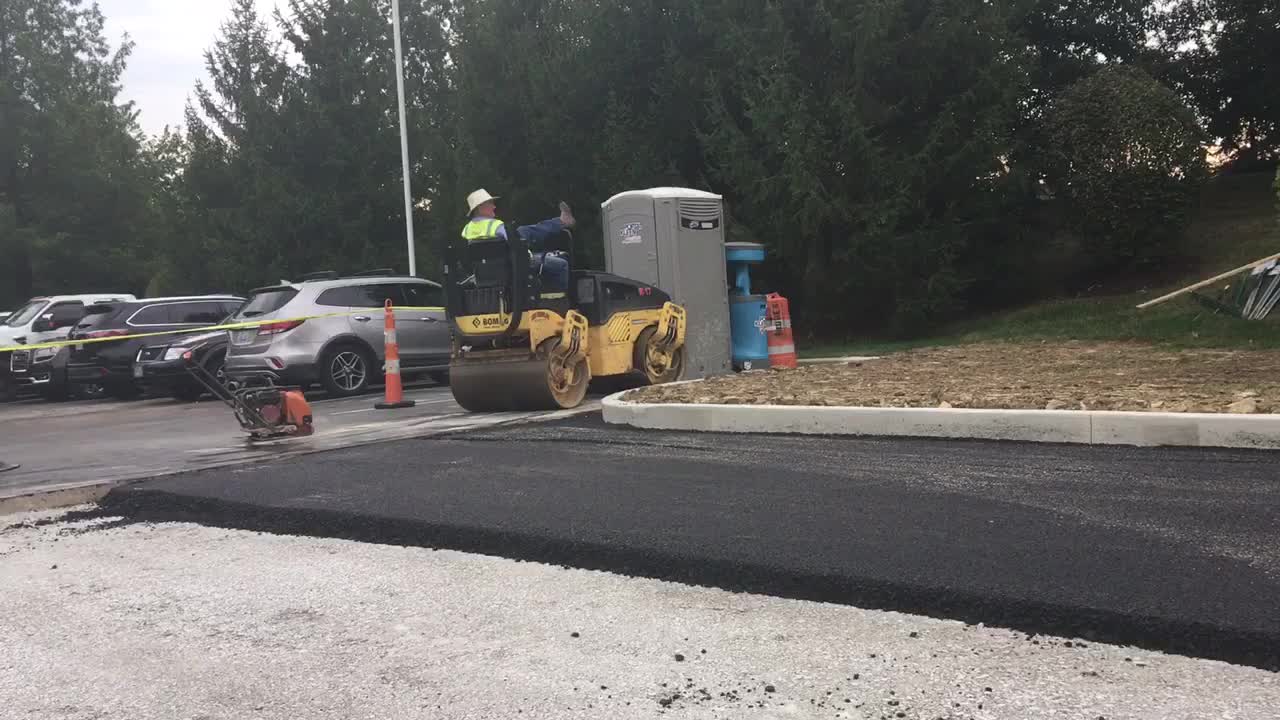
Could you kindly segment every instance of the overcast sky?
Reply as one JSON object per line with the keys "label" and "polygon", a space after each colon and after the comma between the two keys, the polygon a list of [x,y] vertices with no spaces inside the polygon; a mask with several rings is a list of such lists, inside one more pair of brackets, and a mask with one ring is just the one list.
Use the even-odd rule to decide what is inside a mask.
{"label": "overcast sky", "polygon": [[[123,97],[135,102],[140,111],[139,122],[147,133],[159,133],[165,125],[182,125],[184,106],[196,80],[205,78],[202,53],[215,41],[221,23],[230,16],[231,0],[97,0],[106,19],[106,35],[116,46],[127,32],[135,44],[123,82]],[[256,0],[260,13],[268,15],[279,0]]]}

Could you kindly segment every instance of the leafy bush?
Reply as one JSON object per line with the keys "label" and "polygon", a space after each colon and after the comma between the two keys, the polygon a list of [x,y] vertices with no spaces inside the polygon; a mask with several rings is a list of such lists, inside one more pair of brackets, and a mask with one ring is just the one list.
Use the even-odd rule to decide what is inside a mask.
{"label": "leafy bush", "polygon": [[1208,173],[1201,132],[1195,117],[1174,92],[1137,68],[1113,65],[1071,85],[1051,103],[1044,119],[1046,175],[1051,188],[1069,203],[1069,223],[1082,237],[1093,268],[1100,270],[1121,269],[1153,264],[1170,256],[1187,225],[1192,203]]}

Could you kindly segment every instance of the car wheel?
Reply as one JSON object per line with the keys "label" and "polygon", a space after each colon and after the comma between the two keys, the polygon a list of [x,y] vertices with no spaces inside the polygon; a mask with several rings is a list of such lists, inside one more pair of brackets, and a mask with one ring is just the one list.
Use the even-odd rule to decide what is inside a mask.
{"label": "car wheel", "polygon": [[107,395],[106,389],[102,384],[96,383],[90,383],[88,384],[76,385],[72,394],[79,398],[90,400],[101,399]]}
{"label": "car wheel", "polygon": [[170,394],[173,399],[184,402],[193,402],[199,400],[205,391],[203,387],[200,386],[193,381],[183,381],[176,384],[170,389]]}
{"label": "car wheel", "polygon": [[347,397],[365,392],[371,384],[376,360],[368,350],[352,344],[344,344],[326,350],[321,357],[320,368],[320,377],[321,383],[329,394],[336,397]]}
{"label": "car wheel", "polygon": [[219,352],[206,361],[205,368],[208,372],[221,386],[234,391],[240,384],[228,376],[226,369],[226,352]]}
{"label": "car wheel", "polygon": [[4,378],[0,378],[0,402],[8,402],[16,400],[18,395],[17,385]]}
{"label": "car wheel", "polygon": [[40,395],[44,400],[52,402],[60,402],[68,400],[70,396],[70,392],[68,388],[65,384],[52,384],[52,383],[41,391]]}
{"label": "car wheel", "polygon": [[117,400],[134,400],[141,396],[142,392],[137,386],[131,383],[120,384],[107,386],[106,391],[108,395]]}

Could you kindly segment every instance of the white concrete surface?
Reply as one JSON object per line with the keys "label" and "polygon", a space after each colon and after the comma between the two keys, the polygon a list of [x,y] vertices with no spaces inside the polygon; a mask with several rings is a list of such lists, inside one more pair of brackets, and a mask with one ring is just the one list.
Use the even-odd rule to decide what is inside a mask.
{"label": "white concrete surface", "polygon": [[271,720],[580,718],[584,720],[655,718],[1079,720],[1086,719],[1273,720],[1280,705],[1280,675],[1228,664],[900,614],[745,594],[452,552],[259,534],[179,524],[93,529],[83,524],[28,524],[45,516],[32,514],[0,531],[0,639],[0,716],[16,718],[89,718]]}
{"label": "white concrete surface", "polygon": [[654,429],[749,433],[782,433],[903,437],[966,438],[1031,442],[1280,449],[1280,415],[1244,415],[1053,410],[1011,410],[789,406],[779,405],[656,404],[627,401],[620,392],[603,399],[603,414],[605,422]]}
{"label": "white concrete surface", "polygon": [[803,364],[846,364],[880,359],[882,356],[845,356],[841,357],[805,358],[798,358],[798,363]]}

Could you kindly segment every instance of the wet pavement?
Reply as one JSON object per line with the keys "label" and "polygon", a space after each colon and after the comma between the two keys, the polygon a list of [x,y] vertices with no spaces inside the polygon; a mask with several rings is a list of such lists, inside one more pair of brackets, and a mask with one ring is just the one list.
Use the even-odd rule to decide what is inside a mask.
{"label": "wet pavement", "polygon": [[33,493],[70,489],[225,465],[268,461],[316,451],[399,438],[413,437],[480,425],[500,424],[549,415],[545,413],[504,413],[479,416],[466,413],[454,402],[448,387],[426,383],[407,387],[405,397],[417,402],[414,408],[380,411],[372,407],[383,398],[380,393],[340,399],[308,394],[315,418],[316,433],[311,437],[250,444],[227,406],[208,398],[195,403],[162,398],[125,402],[103,400],[54,403],[33,400],[0,404],[0,461],[19,465],[18,469],[0,474],[0,500]]}

